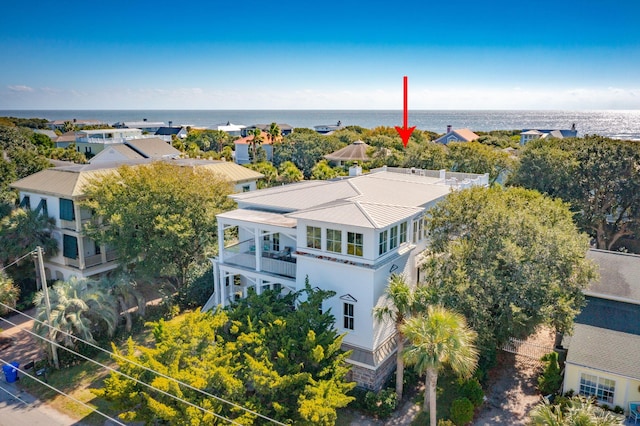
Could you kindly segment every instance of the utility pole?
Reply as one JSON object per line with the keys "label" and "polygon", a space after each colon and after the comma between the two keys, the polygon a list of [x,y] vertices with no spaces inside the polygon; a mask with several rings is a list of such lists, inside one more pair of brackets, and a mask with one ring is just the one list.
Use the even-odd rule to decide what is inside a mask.
{"label": "utility pole", "polygon": [[37,258],[39,270],[40,279],[44,296],[46,309],[47,319],[48,334],[51,346],[51,351],[54,364],[55,368],[59,370],[59,362],[58,358],[57,347],[52,338],[52,331],[50,322],[51,316],[51,309],[46,278],[46,274],[43,261],[42,248],[38,245],[36,249],[37,254]]}

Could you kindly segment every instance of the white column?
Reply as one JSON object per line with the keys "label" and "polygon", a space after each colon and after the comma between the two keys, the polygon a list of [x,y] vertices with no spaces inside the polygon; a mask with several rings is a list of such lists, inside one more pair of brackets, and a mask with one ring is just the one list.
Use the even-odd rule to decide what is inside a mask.
{"label": "white column", "polygon": [[225,246],[224,235],[225,226],[224,224],[219,222],[217,231],[218,235],[218,241],[219,249],[218,258],[220,263],[224,263],[224,244]]}
{"label": "white column", "polygon": [[262,236],[260,235],[260,231],[258,228],[254,228],[254,242],[255,246],[256,266],[256,271],[261,271],[262,246]]}

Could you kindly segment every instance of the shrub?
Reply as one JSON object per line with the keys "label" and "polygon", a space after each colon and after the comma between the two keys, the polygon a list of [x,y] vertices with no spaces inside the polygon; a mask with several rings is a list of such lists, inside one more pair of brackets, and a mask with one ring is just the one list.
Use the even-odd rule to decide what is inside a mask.
{"label": "shrub", "polygon": [[[451,420],[445,419],[439,419],[437,425],[438,426],[455,426],[455,425]],[[423,423],[421,424],[425,424],[427,423]],[[427,420],[426,418],[425,420]]]}
{"label": "shrub", "polygon": [[460,388],[461,396],[466,398],[470,400],[475,407],[479,407],[484,401],[484,393],[481,386],[479,382],[476,378],[472,378],[463,382]]}
{"label": "shrub", "polygon": [[616,405],[613,410],[613,412],[619,414],[623,414],[624,412],[624,408],[618,405]]}
{"label": "shrub", "polygon": [[462,397],[454,400],[451,405],[450,414],[451,419],[455,425],[460,426],[465,425],[472,421],[474,413],[474,405],[468,398]]}
{"label": "shrub", "polygon": [[543,395],[554,394],[558,391],[562,382],[562,376],[560,372],[560,368],[558,362],[558,354],[554,351],[543,356],[541,360],[546,363],[542,375],[538,379],[538,388]]}
{"label": "shrub", "polygon": [[367,411],[379,418],[382,419],[389,417],[397,407],[397,395],[394,389],[389,388],[381,390],[377,393],[370,391],[365,394],[365,404]]}

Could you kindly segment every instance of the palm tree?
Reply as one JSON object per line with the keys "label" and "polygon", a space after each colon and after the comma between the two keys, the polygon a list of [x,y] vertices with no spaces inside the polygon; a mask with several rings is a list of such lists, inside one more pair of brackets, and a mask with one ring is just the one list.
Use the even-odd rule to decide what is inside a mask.
{"label": "palm tree", "polygon": [[[46,305],[42,291],[37,292],[33,299],[36,306],[36,318],[39,320],[34,323],[34,332],[43,337],[47,337],[68,347],[75,347],[75,340],[72,336],[94,343],[94,333],[99,332],[101,327],[106,328],[106,332],[110,337],[114,333],[117,323],[118,316],[115,307],[115,301],[114,297],[102,290],[98,282],[87,279],[78,279],[73,277],[68,280],[55,283],[49,291],[51,314],[47,319]],[[49,322],[52,328],[51,333],[45,323]]]}
{"label": "palm tree", "polygon": [[261,130],[258,128],[253,129],[255,130],[250,130],[249,133],[254,136],[250,142],[252,149],[252,163],[256,164],[257,160],[257,149],[259,145],[261,145],[264,139],[262,135]]}
{"label": "palm tree", "polygon": [[132,278],[125,274],[120,274],[111,279],[104,278],[99,282],[103,290],[112,295],[116,299],[118,312],[124,316],[125,320],[125,330],[130,333],[133,323],[131,313],[132,308],[137,308],[137,314],[144,318],[146,305],[146,301],[143,295],[137,290],[137,284]]}
{"label": "palm tree", "polygon": [[425,386],[425,396],[423,406],[423,411],[429,409],[431,426],[436,426],[436,389],[438,373],[445,366],[449,366],[458,376],[469,377],[476,368],[478,360],[478,352],[475,347],[476,333],[468,328],[464,316],[437,305],[428,307],[425,314],[408,319],[400,328],[411,344],[403,353],[405,361],[408,365],[414,365],[417,372],[423,375],[426,371]]}
{"label": "palm tree", "polygon": [[533,426],[576,426],[580,425],[595,426],[605,426],[624,425],[624,417],[605,410],[593,403],[593,401],[581,396],[573,396],[563,408],[561,405],[552,405],[545,401],[538,405],[531,411],[529,416],[530,420],[529,424]]}
{"label": "palm tree", "polygon": [[374,318],[378,321],[392,321],[396,330],[397,356],[396,381],[396,392],[398,400],[402,400],[403,390],[403,377],[404,367],[403,356],[405,337],[401,330],[401,327],[407,318],[415,309],[415,300],[414,293],[406,281],[404,275],[392,274],[389,278],[389,283],[385,291],[386,301],[385,305],[376,306],[373,311]]}

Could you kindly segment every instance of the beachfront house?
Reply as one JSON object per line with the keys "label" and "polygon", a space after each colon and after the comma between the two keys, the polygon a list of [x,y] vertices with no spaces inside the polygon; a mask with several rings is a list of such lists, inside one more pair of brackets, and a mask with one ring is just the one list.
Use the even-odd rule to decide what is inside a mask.
{"label": "beachfront house", "polygon": [[[84,224],[95,219],[91,211],[80,206],[80,202],[85,199],[84,190],[89,180],[106,174],[115,172],[118,167],[125,164],[133,166],[152,163],[153,159],[138,159],[124,162],[87,164],[56,167],[43,170],[12,183],[11,187],[19,191],[20,206],[52,217],[55,223],[51,233],[58,242],[58,253],[45,259],[45,271],[48,280],[65,280],[73,276],[84,278],[99,275],[114,269],[118,266],[116,252],[107,246],[99,245],[84,234]],[[205,167],[226,177],[234,183],[235,191],[247,191],[256,189],[256,181],[263,175],[230,162],[186,159],[170,159],[164,160],[186,167]]]}
{"label": "beachfront house", "polygon": [[604,404],[612,408],[618,406],[628,409],[630,401],[640,401],[640,255],[591,249],[586,256],[591,259],[599,266],[600,278],[592,283],[585,292],[587,304],[575,320],[573,335],[564,337],[563,345],[566,350],[565,372],[563,386],[564,393],[571,390],[582,395],[594,397],[599,404]]}
{"label": "beachfront house", "polygon": [[182,153],[168,143],[161,139],[155,137],[151,138],[135,139],[128,140],[122,143],[109,145],[88,161],[93,164],[100,163],[111,163],[148,158],[155,159],[160,159],[179,158]]}
{"label": "beachfront house", "polygon": [[532,140],[539,139],[553,138],[560,139],[575,137],[577,137],[577,132],[575,122],[570,129],[558,129],[554,130],[546,129],[524,129],[520,135],[520,145],[524,145]]}
{"label": "beachfront house", "polygon": [[75,132],[75,140],[76,150],[85,154],[88,158],[97,154],[110,145],[123,143],[128,140],[145,137],[140,129],[118,128],[120,129],[106,129],[84,130]]}
{"label": "beachfront house", "polygon": [[448,125],[446,131],[444,135],[433,141],[439,143],[446,144],[454,142],[470,142],[475,140],[479,138],[479,136],[470,130],[466,128],[458,129],[453,129],[451,125]]}
{"label": "beachfront house", "polygon": [[[382,168],[363,175],[356,166],[352,177],[329,181],[307,181],[230,196],[238,203],[238,209],[218,215],[219,256],[212,259],[214,291],[203,310],[230,303],[235,299],[245,297],[250,290],[260,293],[266,289],[276,289],[286,293],[304,288],[306,277],[313,287],[335,291],[335,296],[324,303],[323,310],[331,309],[336,318],[335,326],[340,333],[346,333],[342,348],[353,351],[348,362],[352,365],[351,378],[369,389],[380,389],[395,366],[395,330],[393,324],[374,321],[372,311],[374,307],[385,302],[384,293],[391,274],[404,274],[408,281],[415,284],[419,279],[420,254],[428,243],[424,224],[426,211],[451,191],[475,185],[488,185],[488,175],[479,175],[408,169]],[[224,235],[230,233],[238,236],[236,241],[226,245]]]}
{"label": "beachfront house", "polygon": [[[245,128],[241,130],[241,136],[244,137],[248,136],[252,130],[259,129],[264,133],[268,133],[271,128],[271,124],[255,124]],[[285,123],[277,123],[280,130],[280,135],[285,136],[291,134],[293,131],[293,126]]]}
{"label": "beachfront house", "polygon": [[[253,149],[252,142],[253,144],[254,135],[250,135],[245,137],[234,140],[234,161],[238,164],[247,164],[252,162]],[[256,150],[260,149],[264,150],[265,156],[267,161],[272,161],[273,157],[273,144],[269,136],[263,134],[263,139],[256,148]]]}

